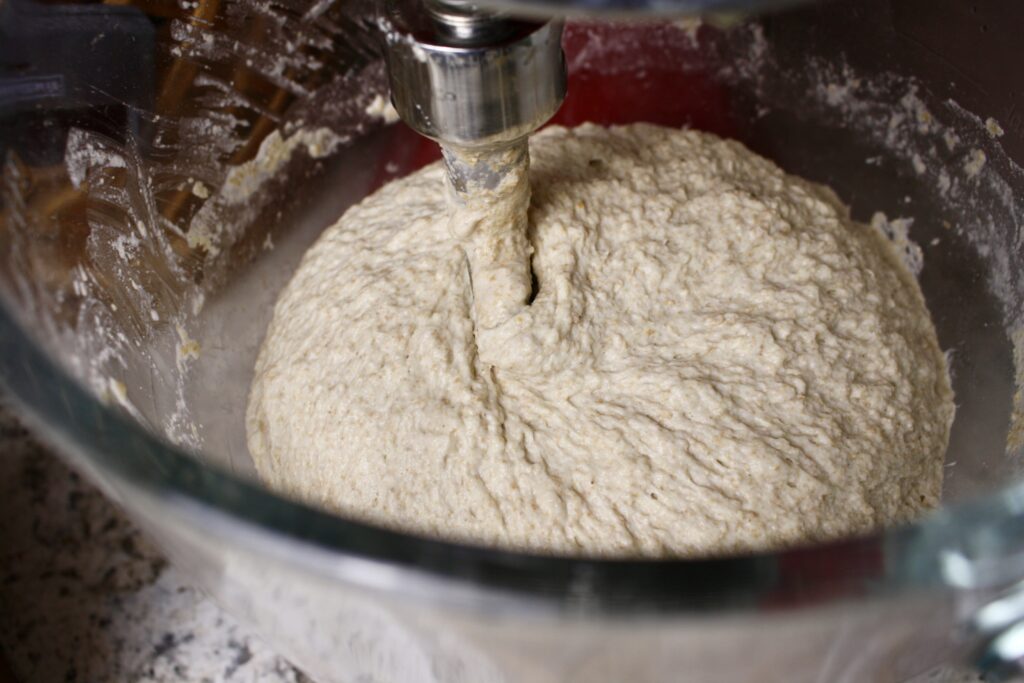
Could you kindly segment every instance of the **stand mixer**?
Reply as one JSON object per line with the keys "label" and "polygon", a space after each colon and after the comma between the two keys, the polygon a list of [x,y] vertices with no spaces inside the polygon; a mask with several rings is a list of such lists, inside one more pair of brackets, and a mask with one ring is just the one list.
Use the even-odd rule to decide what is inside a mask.
{"label": "stand mixer", "polygon": [[[36,32],[16,41],[6,31],[57,23],[16,21],[26,0],[3,0],[0,14],[0,149],[4,155],[0,202],[0,380],[37,428],[130,513],[182,569],[317,681],[556,682],[904,681],[947,661],[976,664],[998,681],[1021,671],[1024,492],[1015,354],[1024,313],[1023,125],[1017,36],[1024,8],[1014,3],[904,0],[815,3],[767,15],[779,3],[705,0],[519,0],[476,6],[456,0],[310,1],[184,0],[179,4],[140,0],[83,6],[79,12],[106,21],[105,37],[78,36],[71,56],[41,49]],[[385,182],[434,157],[416,152],[420,134],[444,146],[451,187],[466,200],[526,164],[526,137],[552,117],[561,124],[648,122],[704,128],[738,139],[793,173],[833,186],[858,219],[908,227],[925,255],[920,281],[944,349],[950,349],[957,404],[942,509],[920,522],[862,538],[780,552],[684,561],[627,561],[526,555],[412,536],[328,514],[270,492],[255,481],[241,424],[253,363],[273,302],[309,244],[346,208]],[[761,18],[729,28],[653,21],[658,17],[740,10]],[[387,98],[389,94],[408,129],[367,113],[376,98]],[[610,21],[573,24],[576,14]]]}

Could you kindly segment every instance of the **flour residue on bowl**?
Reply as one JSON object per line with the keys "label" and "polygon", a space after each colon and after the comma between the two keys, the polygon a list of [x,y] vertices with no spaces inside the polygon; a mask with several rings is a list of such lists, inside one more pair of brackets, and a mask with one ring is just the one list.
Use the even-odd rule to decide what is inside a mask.
{"label": "flour residue on bowl", "polygon": [[296,152],[303,150],[311,159],[321,159],[328,156],[347,140],[327,128],[308,129],[300,128],[286,137],[279,130],[275,130],[262,141],[255,157],[249,161],[230,168],[218,193],[198,211],[192,220],[187,233],[188,245],[193,248],[202,248],[210,257],[218,256],[225,244],[238,237],[237,232],[246,226],[245,218],[235,215],[230,221],[223,218],[227,209],[246,204],[270,180],[278,175]]}

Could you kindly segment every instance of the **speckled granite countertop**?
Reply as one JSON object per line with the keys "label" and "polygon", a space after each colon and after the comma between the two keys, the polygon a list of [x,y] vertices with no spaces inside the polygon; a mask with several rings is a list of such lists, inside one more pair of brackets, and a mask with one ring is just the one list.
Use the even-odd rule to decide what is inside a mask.
{"label": "speckled granite countertop", "polygon": [[[32,437],[4,407],[0,406],[0,651],[17,683],[187,682],[192,683],[304,683],[308,680],[186,581],[109,501]],[[0,663],[0,682],[5,679]]]}

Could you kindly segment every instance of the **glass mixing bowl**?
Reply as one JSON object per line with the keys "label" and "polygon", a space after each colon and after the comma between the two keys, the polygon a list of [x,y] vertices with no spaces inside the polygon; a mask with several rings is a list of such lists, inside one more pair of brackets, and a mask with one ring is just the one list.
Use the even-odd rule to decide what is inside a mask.
{"label": "glass mixing bowl", "polygon": [[557,119],[562,123],[647,121],[697,127],[738,138],[790,171],[831,185],[859,217],[889,231],[922,266],[919,277],[944,348],[949,350],[958,409],[948,455],[944,506],[917,523],[857,539],[772,553],[682,561],[630,561],[524,555],[406,535],[320,512],[267,491],[257,483],[244,440],[243,414],[253,363],[275,299],[305,249],[344,209],[383,183],[437,157],[433,146],[389,120],[373,3],[354,0],[120,0],[76,5],[0,1],[0,377],[36,428],[123,506],[198,583],[318,681],[897,681],[946,661],[974,661],[995,676],[1009,675],[1023,654],[1024,486],[1020,476],[1024,424],[1016,371],[1024,297],[1022,214],[1024,141],[1021,4],[943,0],[866,0],[815,5],[746,22],[574,23],[566,28],[571,93]]}

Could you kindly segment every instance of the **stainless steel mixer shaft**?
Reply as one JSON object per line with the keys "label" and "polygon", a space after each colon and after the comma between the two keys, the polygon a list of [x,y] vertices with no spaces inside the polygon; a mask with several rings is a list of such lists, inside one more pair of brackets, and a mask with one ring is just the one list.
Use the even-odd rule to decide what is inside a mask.
{"label": "stainless steel mixer shaft", "polygon": [[442,144],[451,183],[457,194],[496,187],[510,170],[509,163],[528,163],[527,138],[555,113],[566,96],[566,70],[561,45],[561,24],[554,22],[542,23],[519,21],[478,8],[462,0],[396,0],[389,6],[384,27],[387,40],[386,55],[394,105],[402,119],[416,131]]}

